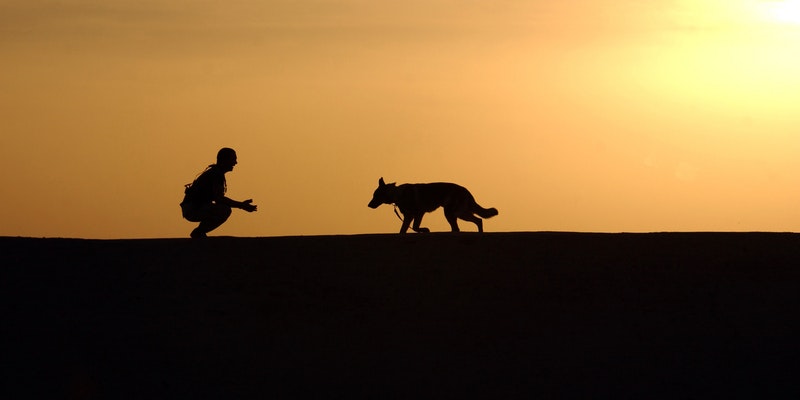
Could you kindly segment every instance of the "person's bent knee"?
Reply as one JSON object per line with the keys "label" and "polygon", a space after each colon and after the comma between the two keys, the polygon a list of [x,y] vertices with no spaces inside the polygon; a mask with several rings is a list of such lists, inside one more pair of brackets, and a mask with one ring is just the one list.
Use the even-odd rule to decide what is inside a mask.
{"label": "person's bent knee", "polygon": [[213,204],[207,217],[208,219],[216,221],[220,223],[225,222],[229,218],[232,213],[232,207],[222,204]]}
{"label": "person's bent knee", "polygon": [[221,223],[226,221],[232,213],[231,207],[223,204],[216,204],[212,203],[199,206],[188,205],[182,206],[182,214],[185,219],[191,222],[201,222],[206,221],[214,223]]}
{"label": "person's bent knee", "polygon": [[217,215],[226,219],[232,214],[232,208],[229,206],[221,204],[216,204],[214,209],[214,213]]}

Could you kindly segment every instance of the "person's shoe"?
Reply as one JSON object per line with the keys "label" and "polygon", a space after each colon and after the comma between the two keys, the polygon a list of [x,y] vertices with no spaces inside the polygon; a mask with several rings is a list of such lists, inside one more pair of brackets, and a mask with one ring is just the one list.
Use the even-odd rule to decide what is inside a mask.
{"label": "person's shoe", "polygon": [[190,237],[194,239],[198,239],[207,238],[207,237],[206,233],[201,231],[197,229],[195,229],[191,232]]}

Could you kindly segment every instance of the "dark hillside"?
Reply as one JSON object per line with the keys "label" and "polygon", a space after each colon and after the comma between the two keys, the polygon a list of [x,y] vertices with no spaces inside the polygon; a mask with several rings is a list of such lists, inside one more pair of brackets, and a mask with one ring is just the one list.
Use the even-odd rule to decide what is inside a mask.
{"label": "dark hillside", "polygon": [[764,233],[578,234],[574,233],[429,234],[297,237],[130,240],[91,240],[0,238],[3,265],[0,269],[0,398],[213,398],[501,398],[800,398],[800,234]]}

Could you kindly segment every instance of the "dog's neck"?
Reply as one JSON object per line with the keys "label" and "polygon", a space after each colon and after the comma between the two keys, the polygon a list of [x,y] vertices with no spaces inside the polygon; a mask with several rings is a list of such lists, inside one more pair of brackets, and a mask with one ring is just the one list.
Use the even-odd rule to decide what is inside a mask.
{"label": "dog's neck", "polygon": [[399,198],[401,193],[404,188],[402,186],[389,186],[388,189],[390,189],[386,192],[388,193],[388,197],[391,202],[390,204],[396,204],[398,199]]}

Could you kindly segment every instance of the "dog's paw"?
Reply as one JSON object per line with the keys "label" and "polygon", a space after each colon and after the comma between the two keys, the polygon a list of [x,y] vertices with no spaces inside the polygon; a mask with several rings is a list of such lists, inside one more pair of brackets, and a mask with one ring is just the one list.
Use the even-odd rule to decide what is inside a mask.
{"label": "dog's paw", "polygon": [[429,229],[424,227],[421,227],[413,230],[415,230],[415,232],[422,233],[429,233],[430,231]]}

